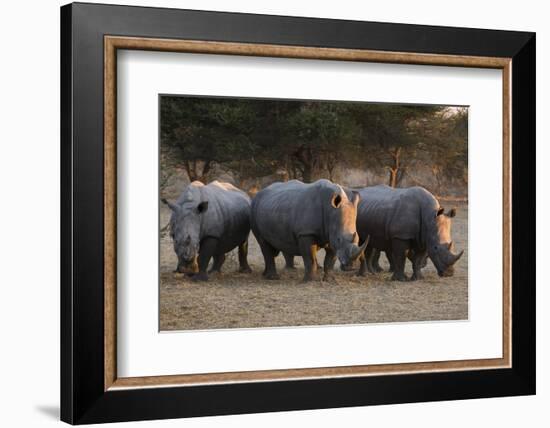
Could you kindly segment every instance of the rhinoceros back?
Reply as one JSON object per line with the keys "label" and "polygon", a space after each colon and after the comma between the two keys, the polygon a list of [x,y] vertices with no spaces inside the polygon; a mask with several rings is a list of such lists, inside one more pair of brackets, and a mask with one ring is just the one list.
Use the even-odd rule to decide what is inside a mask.
{"label": "rhinoceros back", "polygon": [[231,184],[225,182],[213,181],[207,185],[197,186],[200,191],[202,201],[208,200],[208,208],[203,217],[201,225],[200,236],[201,240],[207,236],[219,239],[220,247],[224,252],[229,251],[246,240],[250,230],[250,199],[248,195]]}
{"label": "rhinoceros back", "polygon": [[424,244],[429,223],[433,221],[431,217],[439,205],[434,196],[422,187],[400,188],[395,189],[385,185],[362,188],[359,192],[361,198],[358,208],[357,228],[361,237],[370,235],[373,246],[379,248],[384,248],[383,242],[395,238],[407,240],[414,239]]}
{"label": "rhinoceros back", "polygon": [[252,213],[251,224],[254,234],[262,238],[275,248],[288,254],[299,255],[298,238],[305,235],[313,235],[322,241],[327,239],[323,228],[324,206],[323,202],[330,203],[330,196],[340,188],[327,180],[320,180],[314,183],[306,184],[296,180],[283,183],[275,183],[258,192],[252,202]]}

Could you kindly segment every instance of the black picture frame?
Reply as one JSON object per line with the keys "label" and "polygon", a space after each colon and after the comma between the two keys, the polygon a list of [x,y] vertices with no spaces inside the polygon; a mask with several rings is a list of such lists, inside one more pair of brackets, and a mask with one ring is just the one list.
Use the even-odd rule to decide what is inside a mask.
{"label": "black picture frame", "polygon": [[[535,33],[259,15],[75,3],[61,7],[61,420],[76,424],[340,407],[535,394],[535,136]],[[512,368],[462,371],[209,385],[104,391],[104,253],[104,174],[103,128],[104,114],[104,39],[105,35],[359,49],[436,54],[505,57],[512,59]]]}

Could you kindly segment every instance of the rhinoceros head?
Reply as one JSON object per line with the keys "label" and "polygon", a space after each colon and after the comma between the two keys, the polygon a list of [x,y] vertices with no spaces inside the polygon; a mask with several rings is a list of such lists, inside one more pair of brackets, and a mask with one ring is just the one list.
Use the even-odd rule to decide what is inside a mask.
{"label": "rhinoceros head", "polygon": [[432,232],[435,234],[428,245],[428,253],[436,268],[439,276],[445,277],[454,275],[454,265],[460,258],[463,254],[464,250],[457,254],[454,253],[454,246],[451,237],[451,229],[452,219],[456,214],[456,209],[452,208],[449,212],[445,213],[443,207],[440,207],[435,214],[435,230]]}
{"label": "rhinoceros head", "polygon": [[357,208],[360,198],[358,193],[354,192],[351,201],[341,188],[332,195],[328,209],[328,225],[329,241],[330,245],[335,252],[342,265],[346,265],[350,264],[359,257],[368,244],[368,239],[360,246],[358,245],[359,237],[356,231],[356,226]]}
{"label": "rhinoceros head", "polygon": [[194,273],[198,272],[198,265],[197,261],[199,252],[200,240],[201,216],[208,210],[208,201],[201,200],[198,198],[189,197],[191,198],[185,198],[183,202],[178,204],[172,203],[164,199],[162,201],[169,206],[172,211],[170,222],[170,234],[173,241],[174,250],[178,258],[178,262],[176,271],[182,273]]}

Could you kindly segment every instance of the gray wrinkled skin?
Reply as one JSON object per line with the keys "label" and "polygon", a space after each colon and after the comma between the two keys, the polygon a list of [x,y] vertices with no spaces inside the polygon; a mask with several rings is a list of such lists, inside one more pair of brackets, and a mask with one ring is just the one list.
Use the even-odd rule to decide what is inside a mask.
{"label": "gray wrinkled skin", "polygon": [[[368,252],[371,248],[388,252],[392,254],[392,258],[404,266],[404,257],[400,254],[402,249],[405,253],[410,249],[418,258],[418,267],[413,260],[414,279],[419,279],[421,275],[420,270],[425,260],[425,253],[430,257],[440,276],[452,276],[454,272],[453,266],[464,253],[455,254],[451,236],[451,222],[457,211],[453,209],[446,213],[437,200],[432,194],[422,187],[415,187],[400,189],[394,189],[388,186],[382,185],[364,188],[358,191],[362,199],[358,207],[357,227],[360,237],[370,236]],[[401,266],[394,266],[394,279],[403,280],[404,273]]]}
{"label": "gray wrinkled skin", "polygon": [[229,183],[215,181],[206,185],[196,180],[186,187],[175,203],[163,200],[172,210],[170,222],[170,232],[178,259],[177,272],[186,273],[197,273],[199,269],[199,257],[201,245],[205,238],[214,238],[215,245],[207,258],[220,256],[223,264],[223,255],[236,247],[247,243],[250,227],[250,199],[247,194],[235,187]]}
{"label": "gray wrinkled skin", "polygon": [[[258,192],[252,202],[251,219],[252,230],[259,242],[266,261],[266,270],[264,276],[276,278],[274,267],[270,267],[268,259],[282,251],[286,257],[300,255],[305,258],[306,274],[305,280],[313,279],[306,258],[313,263],[312,270],[316,271],[315,251],[319,248],[326,248],[327,257],[338,257],[342,263],[347,263],[358,257],[364,249],[358,246],[358,236],[356,232],[356,215],[359,198],[356,193],[351,201],[341,187],[327,180],[319,180],[314,183],[306,184],[296,180],[275,183]],[[325,270],[331,269],[330,260],[325,259]]]}

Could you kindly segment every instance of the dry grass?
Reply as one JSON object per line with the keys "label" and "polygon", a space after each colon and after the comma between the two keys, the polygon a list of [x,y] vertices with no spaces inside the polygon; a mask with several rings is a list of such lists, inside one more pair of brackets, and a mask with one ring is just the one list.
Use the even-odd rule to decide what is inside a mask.
{"label": "dry grass", "polygon": [[[257,243],[251,234],[250,241],[249,260],[253,274],[241,274],[236,272],[238,265],[235,251],[228,255],[222,274],[211,276],[209,282],[193,282],[186,276],[172,272],[177,261],[168,235],[161,240],[160,316],[161,330],[209,329],[369,323],[468,319],[468,295],[467,202],[453,202],[459,211],[453,225],[453,236],[457,250],[465,249],[465,254],[456,266],[455,275],[450,278],[439,278],[430,261],[424,270],[425,280],[405,283],[391,281],[389,271],[363,278],[357,277],[354,272],[342,272],[337,268],[335,282],[318,281],[305,284],[301,283],[303,268],[299,257],[295,258],[297,267],[295,271],[283,271],[284,259],[280,255],[277,260],[281,275],[281,281],[267,281],[262,278],[263,260]],[[170,212],[162,206],[161,226],[167,222]],[[387,261],[381,256],[382,266],[387,269]],[[411,265],[407,263],[407,275],[411,274]],[[319,255],[320,263],[324,255],[322,250]]]}

